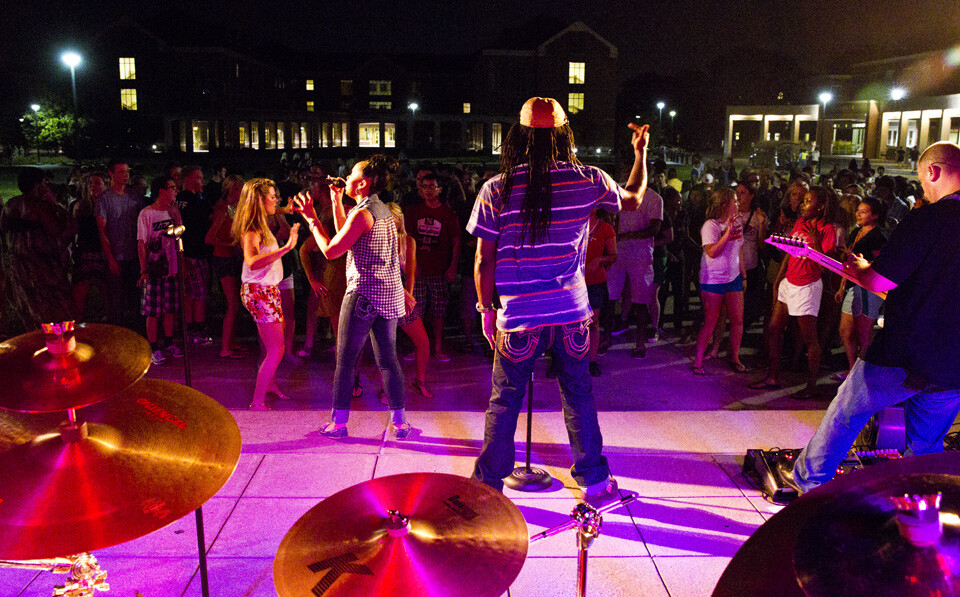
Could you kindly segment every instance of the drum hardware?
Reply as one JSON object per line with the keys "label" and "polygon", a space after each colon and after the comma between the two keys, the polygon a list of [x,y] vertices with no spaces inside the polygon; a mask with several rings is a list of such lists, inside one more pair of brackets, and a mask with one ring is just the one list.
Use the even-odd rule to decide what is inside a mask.
{"label": "drum hardware", "polygon": [[577,591],[577,597],[586,597],[588,550],[599,536],[602,523],[602,514],[618,508],[636,500],[636,494],[631,494],[597,509],[585,503],[578,503],[571,512],[570,517],[568,521],[539,533],[530,538],[530,544],[573,528],[577,529],[578,558]]}
{"label": "drum hardware", "polygon": [[71,574],[62,585],[58,585],[54,588],[53,597],[92,597],[96,590],[109,591],[109,586],[106,581],[107,572],[101,569],[95,557],[89,553],[83,553],[71,556],[29,561],[0,561],[0,568],[11,568],[49,571],[55,574]]}

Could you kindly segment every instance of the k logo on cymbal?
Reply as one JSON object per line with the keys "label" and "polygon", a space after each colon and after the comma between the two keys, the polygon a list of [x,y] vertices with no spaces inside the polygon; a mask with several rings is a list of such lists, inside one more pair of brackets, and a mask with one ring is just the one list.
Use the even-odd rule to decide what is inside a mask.
{"label": "k logo on cymbal", "polygon": [[360,564],[352,564],[358,559],[353,553],[348,553],[308,565],[308,568],[315,573],[328,569],[330,569],[319,582],[313,587],[312,591],[317,597],[321,597],[332,585],[338,578],[344,574],[356,574],[373,575],[373,573],[366,565]]}

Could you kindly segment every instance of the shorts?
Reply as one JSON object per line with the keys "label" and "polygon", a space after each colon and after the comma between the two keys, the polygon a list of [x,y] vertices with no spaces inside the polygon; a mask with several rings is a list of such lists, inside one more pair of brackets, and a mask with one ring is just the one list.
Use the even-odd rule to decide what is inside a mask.
{"label": "shorts", "polygon": [[292,273],[281,280],[277,287],[281,290],[294,290],[294,278]]}
{"label": "shorts", "polygon": [[242,303],[251,315],[256,323],[280,323],[284,322],[282,311],[279,288],[276,286],[251,283],[244,283],[241,287],[240,295]]}
{"label": "shorts", "polygon": [[882,298],[867,290],[859,286],[854,286],[847,289],[842,307],[842,312],[855,316],[864,316],[875,321],[879,316],[879,311],[884,302]]}
{"label": "shorts", "polygon": [[742,275],[738,274],[738,276],[733,280],[729,282],[720,284],[712,284],[700,283],[700,287],[701,291],[716,294],[723,294],[737,292],[743,292],[745,289]]}
{"label": "shorts", "polygon": [[624,285],[629,282],[631,300],[635,303],[649,303],[652,299],[655,286],[653,263],[649,261],[629,261],[617,259],[606,272],[608,296],[616,300],[620,299]]}
{"label": "shorts", "polygon": [[213,256],[211,259],[211,270],[215,279],[219,280],[225,277],[234,277],[239,278],[241,275],[243,262],[241,258],[236,256],[228,257],[223,257]]}
{"label": "shorts", "polygon": [[414,286],[414,297],[416,298],[418,305],[422,305],[423,313],[429,308],[434,318],[443,318],[446,313],[447,305],[449,294],[448,284],[443,276],[436,277],[425,277],[417,279]]}
{"label": "shorts", "polygon": [[185,266],[186,292],[187,298],[198,300],[205,300],[207,296],[207,286],[209,278],[209,266],[205,259],[184,258]]}
{"label": "shorts", "polygon": [[608,290],[606,282],[600,282],[602,283],[588,285],[587,289],[589,304],[592,310],[596,311],[605,307],[608,300]]}
{"label": "shorts", "polygon": [[163,276],[165,277],[148,279],[144,284],[142,291],[140,313],[145,317],[157,318],[164,314],[174,314],[178,312],[180,305],[180,294],[177,276]]}
{"label": "shorts", "polygon": [[789,316],[811,316],[815,317],[818,315],[822,296],[823,283],[821,279],[803,286],[796,286],[785,279],[780,282],[777,300],[786,304]]}

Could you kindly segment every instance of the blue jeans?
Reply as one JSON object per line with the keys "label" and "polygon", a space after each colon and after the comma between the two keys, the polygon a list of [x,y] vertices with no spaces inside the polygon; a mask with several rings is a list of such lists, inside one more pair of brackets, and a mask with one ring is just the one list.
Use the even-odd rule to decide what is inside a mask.
{"label": "blue jeans", "polygon": [[333,422],[346,423],[348,419],[354,379],[359,356],[367,337],[371,338],[374,356],[382,376],[391,414],[391,422],[398,425],[405,422],[403,393],[404,387],[403,375],[396,352],[396,319],[383,319],[366,298],[354,292],[345,294],[339,320],[337,343],[337,366],[334,374],[333,393]]}
{"label": "blue jeans", "polygon": [[882,409],[905,401],[905,423],[907,455],[918,455],[942,452],[944,439],[960,410],[960,389],[947,389],[909,379],[905,369],[874,365],[858,359],[850,373],[839,389],[813,437],[801,453],[794,467],[794,478],[802,491],[808,491],[831,479],[859,433],[871,416]]}
{"label": "blue jeans", "polygon": [[498,332],[492,378],[492,393],[486,416],[484,441],[472,477],[502,491],[502,479],[510,475],[515,463],[515,435],[518,417],[536,359],[549,350],[559,370],[558,376],[564,416],[574,462],[571,472],[578,485],[593,493],[605,487],[610,474],[607,460],[602,454],[602,439],[592,392],[592,381],[588,371],[589,319],[578,323],[547,326],[525,331]]}

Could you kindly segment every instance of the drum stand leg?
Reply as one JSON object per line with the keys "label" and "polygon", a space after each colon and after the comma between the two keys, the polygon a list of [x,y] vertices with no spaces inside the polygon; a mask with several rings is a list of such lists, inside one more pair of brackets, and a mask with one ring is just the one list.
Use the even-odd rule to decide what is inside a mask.
{"label": "drum stand leg", "polygon": [[89,553],[84,553],[71,556],[29,561],[0,561],[0,568],[12,568],[42,570],[50,571],[55,574],[70,574],[63,584],[55,586],[52,593],[53,597],[93,597],[96,591],[109,591],[109,586],[106,580],[107,572],[101,569],[95,557]]}
{"label": "drum stand leg", "polygon": [[629,495],[620,500],[606,505],[598,510],[587,504],[581,502],[572,510],[569,521],[546,530],[531,537],[530,544],[572,528],[577,528],[578,554],[578,576],[577,597],[586,597],[588,558],[588,550],[599,534],[602,523],[602,513],[612,510],[635,500],[636,495]]}
{"label": "drum stand leg", "polygon": [[531,467],[532,422],[533,412],[533,373],[528,381],[527,404],[526,455],[525,466],[515,468],[509,477],[504,479],[504,485],[513,489],[526,492],[540,491],[551,486],[553,481],[552,476],[545,470]]}
{"label": "drum stand leg", "polygon": [[[176,245],[180,301],[180,314],[181,336],[183,345],[185,386],[192,387],[192,381],[185,312],[186,307],[185,272],[185,265],[183,241],[181,236],[176,236]],[[195,511],[199,557],[199,567],[202,597],[209,597],[209,590],[207,564],[203,523],[202,506]]]}

